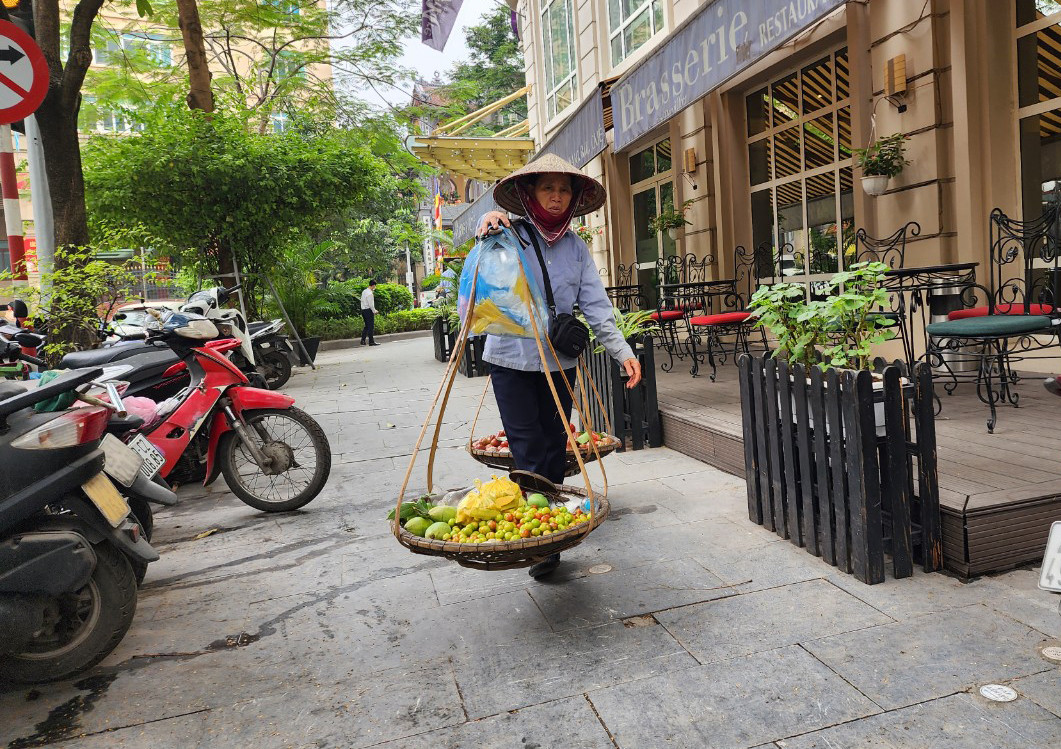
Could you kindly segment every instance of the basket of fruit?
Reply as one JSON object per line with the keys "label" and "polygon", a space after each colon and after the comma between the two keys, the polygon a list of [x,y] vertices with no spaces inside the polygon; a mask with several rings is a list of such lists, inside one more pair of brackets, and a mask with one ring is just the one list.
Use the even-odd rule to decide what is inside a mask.
{"label": "basket of fruit", "polygon": [[391,512],[392,528],[400,543],[415,553],[445,557],[467,567],[485,570],[499,570],[529,566],[579,544],[587,534],[608,517],[609,505],[606,499],[598,496],[592,506],[585,490],[567,485],[557,486],[532,472],[514,471],[509,478],[494,478],[486,483],[477,481],[475,488],[453,491],[400,504],[398,514]]}
{"label": "basket of fruit", "polygon": [[[501,431],[479,438],[473,438],[468,445],[468,451],[475,460],[490,467],[511,472],[516,468],[505,431]],[[584,463],[589,463],[613,452],[620,447],[620,439],[607,434],[590,430],[580,432],[570,423],[569,428],[575,436],[575,441],[579,446]],[[567,459],[565,469],[565,477],[579,475],[580,469],[570,442],[567,447]]]}

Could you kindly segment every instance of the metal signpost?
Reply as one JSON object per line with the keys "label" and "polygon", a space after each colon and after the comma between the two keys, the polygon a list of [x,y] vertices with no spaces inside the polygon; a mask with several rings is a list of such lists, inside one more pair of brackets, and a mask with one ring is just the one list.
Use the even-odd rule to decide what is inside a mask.
{"label": "metal signpost", "polygon": [[[27,280],[22,223],[10,124],[32,115],[44,100],[48,87],[48,68],[40,49],[29,35],[10,22],[0,20],[0,187],[2,191],[8,247],[13,275],[17,280]],[[45,194],[38,199],[48,199]]]}

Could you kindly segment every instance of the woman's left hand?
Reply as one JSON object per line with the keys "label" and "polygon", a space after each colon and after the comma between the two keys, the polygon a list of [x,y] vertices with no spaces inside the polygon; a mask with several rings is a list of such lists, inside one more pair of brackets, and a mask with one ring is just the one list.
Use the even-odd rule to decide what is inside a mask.
{"label": "woman's left hand", "polygon": [[631,389],[637,385],[641,379],[641,366],[638,358],[630,358],[623,362],[623,366],[628,377],[626,388]]}

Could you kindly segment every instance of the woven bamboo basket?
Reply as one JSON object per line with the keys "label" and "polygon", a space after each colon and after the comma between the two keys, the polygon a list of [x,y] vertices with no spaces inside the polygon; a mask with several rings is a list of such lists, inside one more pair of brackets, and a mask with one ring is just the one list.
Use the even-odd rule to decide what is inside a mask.
{"label": "woven bamboo basket", "polygon": [[[464,543],[428,539],[414,535],[401,527],[396,518],[392,523],[392,530],[402,544],[415,553],[448,558],[465,567],[483,570],[503,570],[530,566],[552,555],[569,549],[581,543],[587,534],[608,518],[610,506],[606,498],[598,497],[592,517],[588,521],[558,533],[506,542]],[[528,487],[520,475],[526,477],[535,475],[517,471],[511,474],[511,478],[525,488],[525,492],[536,491],[547,495],[551,502],[562,502],[572,499],[586,499],[586,489],[568,485],[555,486],[540,477],[541,482]]]}
{"label": "woven bamboo basket", "polygon": [[[412,454],[398,497],[391,529],[396,539],[413,553],[449,558],[462,566],[485,570],[501,570],[530,566],[560,552],[578,545],[607,517],[609,510],[607,498],[608,483],[603,464],[599,462],[603,483],[602,490],[594,489],[584,466],[590,459],[599,460],[605,445],[591,444],[589,451],[576,449],[574,434],[568,434],[569,460],[573,460],[584,481],[585,489],[565,484],[558,486],[534,473],[513,470],[510,475],[524,492],[540,492],[555,502],[577,498],[590,500],[590,519],[566,530],[548,535],[505,542],[469,543],[435,540],[417,536],[406,530],[399,521],[402,502],[410,499],[406,494],[417,457],[429,430],[433,427],[426,470],[427,495],[434,495],[433,470],[443,418],[472,323],[471,318],[462,326],[446,370],[424,422]],[[563,378],[563,383],[571,397],[581,424],[592,426],[588,420],[587,386],[601,399],[581,359],[577,368],[578,383],[583,393],[583,405],[575,398],[574,385]],[[557,355],[547,336],[543,337],[532,314],[530,321],[541,360],[546,361],[546,346],[555,359]],[[558,412],[562,411],[559,396],[552,378],[546,378]],[[489,384],[488,380],[471,428],[472,434]],[[472,276],[473,294],[478,280],[478,266]],[[610,425],[605,424],[604,433],[611,432]],[[507,471],[510,466],[497,466]]]}
{"label": "woven bamboo basket", "polygon": [[[510,452],[487,451],[468,446],[468,452],[475,460],[489,467],[506,471],[516,470],[515,462]],[[596,451],[585,445],[581,450],[584,463],[591,463],[617,450],[620,445],[619,439],[606,434],[606,441],[598,442]],[[565,477],[577,476],[581,472],[573,450],[568,446],[565,470]]]}

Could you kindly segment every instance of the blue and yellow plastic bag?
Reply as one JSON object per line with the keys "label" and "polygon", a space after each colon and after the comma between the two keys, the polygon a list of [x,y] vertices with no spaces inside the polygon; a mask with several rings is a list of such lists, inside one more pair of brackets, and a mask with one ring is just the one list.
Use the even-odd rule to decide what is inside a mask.
{"label": "blue and yellow plastic bag", "polygon": [[[540,336],[544,339],[548,331],[548,313],[546,301],[518,241],[511,229],[506,228],[501,233],[487,236],[479,240],[466,259],[459,283],[458,312],[463,325],[470,325],[469,335],[489,334],[501,336],[533,338],[535,334],[530,320],[533,313]],[[473,278],[475,286],[473,299]]]}

